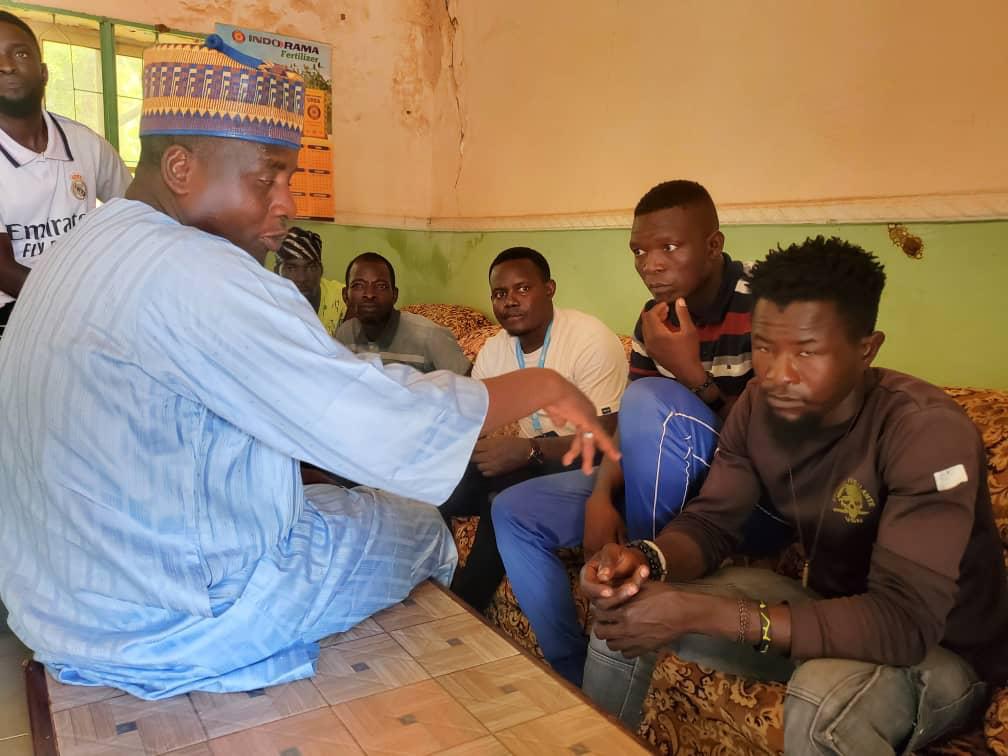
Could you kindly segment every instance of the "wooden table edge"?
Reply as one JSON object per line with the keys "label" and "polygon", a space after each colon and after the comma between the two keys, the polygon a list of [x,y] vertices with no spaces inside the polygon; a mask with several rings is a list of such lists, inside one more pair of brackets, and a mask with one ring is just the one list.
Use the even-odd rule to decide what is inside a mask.
{"label": "wooden table edge", "polygon": [[55,734],[45,669],[38,661],[30,660],[24,664],[24,677],[33,749],[35,756],[58,756],[58,748]]}

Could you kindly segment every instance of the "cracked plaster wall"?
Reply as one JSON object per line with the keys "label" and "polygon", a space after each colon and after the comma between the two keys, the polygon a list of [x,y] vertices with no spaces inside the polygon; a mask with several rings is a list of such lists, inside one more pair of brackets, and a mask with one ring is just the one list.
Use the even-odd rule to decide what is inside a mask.
{"label": "cracked plaster wall", "polygon": [[456,190],[453,156],[457,138],[448,128],[435,132],[435,217],[486,218],[613,211],[630,208],[647,188],[664,178],[684,176],[702,180],[722,206],[982,192],[1008,192],[1008,96],[1008,55],[1003,37],[1008,26],[1008,3],[998,0],[949,3],[945,0],[781,0],[777,2],[682,0],[512,0],[463,3],[458,42],[467,123],[464,162]]}
{"label": "cracked plaster wall", "polygon": [[432,132],[439,120],[434,111],[436,88],[445,86],[444,45],[441,24],[446,19],[444,0],[244,0],[150,0],[136,5],[113,0],[41,0],[50,6],[206,34],[217,21],[321,41],[333,45],[333,112],[336,206],[341,213],[386,218],[428,218],[434,203]]}
{"label": "cracked plaster wall", "polygon": [[136,6],[115,0],[47,0],[55,6],[200,32],[220,21],[316,39],[333,45],[336,200],[343,217],[390,226],[423,224],[426,219],[488,219],[626,211],[653,182],[677,175],[703,180],[722,207],[986,192],[1008,193],[1008,151],[1005,146],[1008,99],[998,95],[1008,81],[1008,57],[1001,37],[1008,26],[1008,2],[979,0],[957,5],[940,0],[826,0],[821,3],[787,0],[772,5],[732,0],[712,5],[702,0],[361,0],[150,0]]}

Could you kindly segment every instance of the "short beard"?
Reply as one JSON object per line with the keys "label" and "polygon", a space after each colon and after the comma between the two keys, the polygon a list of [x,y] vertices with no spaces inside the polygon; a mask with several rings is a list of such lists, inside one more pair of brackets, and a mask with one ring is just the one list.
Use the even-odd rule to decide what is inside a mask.
{"label": "short beard", "polygon": [[806,413],[794,420],[789,420],[781,417],[768,407],[767,412],[767,420],[770,433],[775,442],[780,446],[789,450],[798,448],[807,441],[815,437],[822,428],[822,417],[814,413]]}
{"label": "short beard", "polygon": [[384,324],[392,313],[388,313],[383,315],[375,314],[362,315],[360,314],[356,315],[357,319],[363,324],[372,325]]}
{"label": "short beard", "polygon": [[0,114],[13,118],[24,118],[40,112],[44,95],[44,85],[40,83],[35,89],[20,98],[14,99],[0,96]]}

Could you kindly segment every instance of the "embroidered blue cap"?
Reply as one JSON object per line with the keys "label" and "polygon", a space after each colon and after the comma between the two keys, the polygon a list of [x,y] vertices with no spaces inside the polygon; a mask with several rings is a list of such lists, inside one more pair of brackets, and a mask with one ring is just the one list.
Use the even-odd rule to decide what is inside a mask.
{"label": "embroidered blue cap", "polygon": [[298,75],[282,66],[259,60],[230,47],[217,35],[209,35],[204,45],[160,44],[147,49],[144,54],[143,97],[139,135],[198,135],[234,138],[298,149],[301,141],[304,113],[304,82]]}

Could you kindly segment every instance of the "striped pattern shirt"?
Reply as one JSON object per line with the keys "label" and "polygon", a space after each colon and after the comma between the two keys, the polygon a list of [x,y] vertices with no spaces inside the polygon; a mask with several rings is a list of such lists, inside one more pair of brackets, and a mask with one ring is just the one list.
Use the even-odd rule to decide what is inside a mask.
{"label": "striped pattern shirt", "polygon": [[[456,557],[450,539],[441,551],[441,517],[396,497],[405,495],[432,503],[444,501],[460,479],[486,414],[487,393],[482,384],[444,371],[422,376],[409,368],[355,357],[327,335],[307,300],[295,288],[231,242],[180,223],[140,202],[117,198],[95,210],[37,265],[19,299],[0,350],[0,593],[10,612],[10,626],[61,682],[114,686],[144,698],[161,698],[194,690],[242,692],[313,675],[320,637],[345,630],[398,599],[431,573],[448,582]],[[298,459],[374,488],[302,485]]]}
{"label": "striped pattern shirt", "polygon": [[[726,252],[722,281],[715,302],[702,313],[690,312],[700,339],[700,357],[704,368],[712,374],[719,389],[725,396],[737,396],[741,394],[749,380],[753,376],[751,346],[751,316],[753,300],[748,281],[752,263],[733,261]],[[641,316],[635,325],[630,364],[630,380],[650,376],[662,375],[675,378],[674,374],[655,362],[648,354],[644,345]],[[671,329],[678,329],[679,325],[674,308],[670,308],[666,325]],[[644,304],[644,311],[650,310],[657,303],[653,299]]]}

